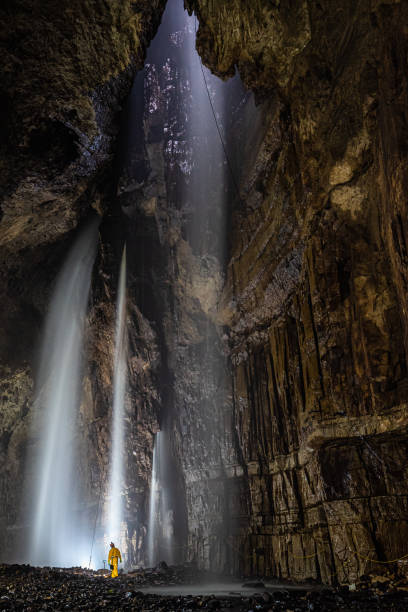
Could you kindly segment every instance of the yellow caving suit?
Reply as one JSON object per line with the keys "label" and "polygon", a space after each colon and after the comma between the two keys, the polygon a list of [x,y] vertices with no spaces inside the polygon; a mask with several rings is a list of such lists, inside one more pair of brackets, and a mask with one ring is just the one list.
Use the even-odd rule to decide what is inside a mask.
{"label": "yellow caving suit", "polygon": [[112,565],[113,565],[112,574],[111,572],[111,577],[117,577],[118,575],[118,561],[122,562],[122,560],[121,553],[119,549],[115,547],[114,547],[110,549],[108,557],[108,563]]}

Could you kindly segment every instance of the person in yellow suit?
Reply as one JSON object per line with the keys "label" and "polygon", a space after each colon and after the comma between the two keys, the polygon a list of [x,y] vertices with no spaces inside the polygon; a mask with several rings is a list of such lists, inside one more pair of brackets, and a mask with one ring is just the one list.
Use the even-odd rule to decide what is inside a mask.
{"label": "person in yellow suit", "polygon": [[117,577],[118,577],[118,565],[119,559],[122,564],[122,559],[120,549],[116,548],[114,543],[112,541],[110,544],[110,549],[108,557],[108,562],[111,566],[112,571],[111,576],[112,578]]}

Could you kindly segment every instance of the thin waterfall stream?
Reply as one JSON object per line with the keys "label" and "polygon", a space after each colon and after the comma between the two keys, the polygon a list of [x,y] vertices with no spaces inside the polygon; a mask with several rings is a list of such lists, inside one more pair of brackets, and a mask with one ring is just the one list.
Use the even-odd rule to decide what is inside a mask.
{"label": "thin waterfall stream", "polygon": [[107,532],[106,537],[118,544],[121,539],[121,528],[123,517],[124,469],[124,427],[125,399],[127,379],[126,373],[127,369],[127,345],[126,322],[126,244],[122,256],[120,270],[118,290],[116,318],[115,353],[114,368],[113,391],[112,426],[111,467],[109,479],[109,492],[108,511],[106,528]]}
{"label": "thin waterfall stream", "polygon": [[[161,25],[170,33],[153,42],[147,57],[144,77],[136,79],[135,87],[149,90],[156,68],[160,75],[162,104],[173,89],[166,86],[170,64],[182,86],[178,95],[166,102],[167,113],[162,120],[182,135],[186,159],[177,161],[180,167],[178,190],[166,194],[166,207],[171,210],[180,208],[184,217],[182,231],[185,245],[182,264],[194,290],[200,315],[194,323],[197,327],[197,339],[193,342],[191,367],[198,376],[193,383],[195,402],[188,408],[198,425],[192,447],[203,450],[208,466],[217,467],[220,460],[218,449],[219,425],[215,419],[216,407],[225,389],[215,326],[212,318],[223,283],[223,269],[226,244],[227,170],[226,151],[222,134],[226,123],[225,84],[203,67],[195,47],[196,29],[195,19],[184,10],[181,0],[169,0]],[[47,328],[42,369],[52,382],[46,394],[42,389],[37,401],[46,404],[44,412],[47,432],[41,440],[41,455],[37,470],[41,475],[41,482],[35,494],[35,516],[30,560],[38,564],[78,564],[80,560],[89,558],[89,553],[77,542],[88,539],[89,528],[77,518],[78,499],[72,476],[75,459],[75,413],[79,400],[83,330],[79,323],[85,316],[95,249],[87,256],[88,239],[79,238],[62,272],[50,313],[49,329]],[[108,490],[100,523],[105,549],[111,540],[126,551],[126,526],[124,502],[126,491],[125,456],[125,404],[127,388],[128,347],[127,336],[127,260],[125,244],[121,261],[117,293],[112,391],[111,448],[106,490],[102,481],[100,491]],[[162,430],[155,436],[147,531],[143,553],[151,565],[160,560],[170,563],[182,558],[184,544],[180,535],[181,515],[185,511],[179,496],[180,484],[172,450],[172,430],[175,426],[168,407],[160,416]],[[163,145],[166,156],[174,144],[165,126]],[[174,351],[178,359],[185,359],[186,346],[178,343]],[[155,103],[148,104],[145,98],[144,119],[156,109]],[[187,309],[191,296],[182,294],[178,307]],[[99,515],[98,505],[92,538],[91,559]],[[182,439],[182,455],[189,456],[187,439]],[[179,233],[178,214],[168,217]],[[175,386],[182,389],[177,380],[181,375],[175,372]],[[194,456],[187,469],[196,467]],[[167,56],[168,44],[171,48],[171,63]],[[200,530],[205,523],[208,517],[201,517]],[[47,511],[51,499],[52,511]]]}
{"label": "thin waterfall stream", "polygon": [[152,476],[149,505],[147,558],[149,565],[153,566],[160,561],[164,561],[170,564],[174,563],[174,511],[171,505],[169,495],[169,483],[170,479],[169,466],[170,459],[166,431],[158,431],[155,437],[153,453]]}
{"label": "thin waterfall stream", "polygon": [[255,0],[106,0],[62,1],[4,0],[0,8],[3,75],[0,90],[0,610],[52,611],[73,610],[220,610],[249,611],[386,610],[408,612],[408,201],[408,0],[346,2]]}
{"label": "thin waterfall stream", "polygon": [[158,453],[157,449],[160,432],[157,432],[154,442],[152,465],[152,474],[150,490],[148,527],[148,539],[147,550],[148,564],[152,567],[154,566],[157,560],[156,550],[157,548],[157,531],[159,502],[158,497],[159,488],[158,471]]}
{"label": "thin waterfall stream", "polygon": [[[145,138],[152,138],[150,165],[156,168],[154,155],[159,124],[163,126],[162,145],[168,178],[165,207],[176,236],[180,232],[182,237],[171,251],[173,277],[172,281],[178,288],[174,317],[175,326],[168,338],[172,362],[176,365],[173,373],[175,394],[165,405],[160,418],[161,430],[155,436],[153,453],[149,505],[147,516],[146,559],[151,566],[162,560],[171,563],[182,559],[186,549],[185,527],[187,523],[180,500],[183,495],[199,496],[200,485],[196,474],[221,470],[222,458],[219,451],[223,430],[222,412],[226,403],[227,382],[225,365],[215,315],[224,282],[226,253],[227,211],[230,192],[235,184],[227,149],[226,134],[232,111],[227,101],[245,97],[238,74],[226,84],[204,67],[196,48],[197,19],[185,10],[182,0],[169,0],[157,35],[149,48],[145,64],[144,87],[144,110]],[[189,517],[189,529],[196,520],[197,540],[209,542],[215,514],[221,531],[224,519],[222,502],[216,501],[213,510],[208,503],[198,517]],[[209,498],[223,500],[224,492],[218,490],[219,484],[216,480],[207,487]],[[211,552],[207,549],[194,551],[197,557],[209,566]],[[172,465],[174,433],[179,429],[178,458]],[[187,381],[183,381],[182,364],[187,363],[189,368]],[[188,321],[189,330],[178,328],[181,320]],[[186,483],[185,471],[195,473]],[[194,421],[188,433],[183,424]],[[185,474],[178,480],[181,464]],[[213,545],[221,548],[221,538]],[[134,84],[141,89],[141,79]]]}
{"label": "thin waterfall stream", "polygon": [[34,474],[29,493],[30,523],[32,527],[29,548],[26,554],[31,564],[64,566],[77,565],[88,555],[88,544],[84,531],[86,527],[79,516],[78,505],[79,484],[74,475],[77,458],[77,417],[81,399],[82,363],[86,312],[97,243],[99,222],[95,220],[79,235],[70,252],[58,278],[47,317],[42,347],[38,389],[35,401],[37,415],[32,430],[40,448],[34,459]]}

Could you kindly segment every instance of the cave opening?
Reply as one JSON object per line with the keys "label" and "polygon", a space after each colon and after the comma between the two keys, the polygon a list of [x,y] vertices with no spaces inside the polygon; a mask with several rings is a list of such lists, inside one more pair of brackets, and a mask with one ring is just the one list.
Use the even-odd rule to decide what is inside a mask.
{"label": "cave opening", "polygon": [[[84,399],[68,387],[82,386],[87,366],[79,366],[75,378],[64,362],[52,369],[51,378],[63,379],[61,395],[51,392],[44,426],[36,426],[38,448],[53,446],[46,459],[38,459],[35,476],[29,471],[31,507],[37,508],[33,515],[35,544],[22,555],[32,564],[74,566],[73,550],[80,550],[83,563],[88,542],[90,549],[89,565],[97,569],[111,540],[118,544],[127,570],[138,565],[193,562],[213,571],[230,572],[228,544],[234,529],[232,500],[225,490],[223,475],[234,456],[222,457],[221,439],[226,420],[231,418],[231,380],[222,339],[223,329],[217,320],[217,307],[221,299],[226,276],[228,212],[235,197],[240,198],[236,176],[240,156],[233,153],[229,133],[244,113],[257,114],[253,98],[244,88],[238,74],[225,83],[203,66],[195,47],[197,20],[188,14],[180,0],[168,1],[158,31],[149,47],[143,71],[136,76],[122,122],[119,153],[114,244],[124,244],[117,290],[113,360],[109,435],[105,442],[110,449],[108,464],[101,469],[99,498],[91,511],[79,499],[89,486],[90,466],[78,467],[75,457],[78,444],[82,444],[86,455],[86,442],[75,429],[81,427],[79,410]],[[149,441],[147,487],[135,522],[135,510],[126,500],[135,479],[127,459],[128,422],[132,413],[131,366],[133,355],[128,346],[128,310],[134,295],[141,315],[160,333],[161,370],[156,383],[160,398],[155,435]],[[69,360],[80,363],[81,345],[72,349],[64,339],[55,350],[67,355]],[[62,447],[66,459],[60,457],[55,431],[62,429],[68,436]],[[191,500],[204,485],[208,499],[198,495],[198,508]],[[74,405],[66,408],[64,394],[70,394]],[[83,316],[74,310],[70,314],[72,322]],[[61,301],[62,288],[56,290],[55,301]],[[48,522],[56,525],[46,539]],[[61,417],[53,427],[53,410]],[[88,295],[81,285],[72,290]],[[78,482],[73,485],[72,472],[78,473]],[[82,260],[79,245],[72,250]],[[54,543],[42,549],[41,540]],[[72,325],[61,318],[61,328]],[[151,254],[153,237],[157,253]],[[37,399],[40,412],[43,399]]]}
{"label": "cave opening", "polygon": [[[227,458],[222,456],[221,441],[226,422],[232,418],[231,379],[225,354],[222,324],[216,318],[226,277],[229,213],[237,196],[237,179],[241,158],[231,135],[234,126],[250,115],[256,118],[257,112],[252,94],[246,91],[238,75],[227,81],[222,81],[203,66],[195,47],[197,20],[186,12],[182,2],[173,0],[167,3],[158,31],[148,49],[143,72],[137,75],[125,112],[117,189],[118,202],[123,217],[129,256],[129,292],[160,338],[162,364],[159,379],[160,406],[157,414],[158,432],[150,442],[152,450],[150,483],[144,504],[143,523],[147,532],[137,552],[133,547],[126,552],[133,563],[162,560],[170,563],[192,561],[207,569],[231,571],[229,541],[234,528],[232,501],[226,492],[222,475],[236,459],[232,447]],[[208,498],[194,510],[190,505],[200,486],[206,486]],[[245,139],[245,127],[240,136]]]}

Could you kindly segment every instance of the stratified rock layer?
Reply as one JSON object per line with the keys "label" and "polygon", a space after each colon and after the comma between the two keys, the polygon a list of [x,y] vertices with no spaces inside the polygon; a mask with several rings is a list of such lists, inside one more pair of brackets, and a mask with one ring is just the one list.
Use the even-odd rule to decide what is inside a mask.
{"label": "stratified rock layer", "polygon": [[[139,119],[133,171],[118,182],[122,214],[111,206],[114,180],[113,161],[121,105],[162,11],[164,0],[111,3],[93,1],[41,3],[23,0],[3,3],[1,121],[1,154],[0,287],[2,295],[0,357],[1,403],[0,538],[3,554],[10,556],[17,519],[34,378],[35,349],[54,280],[76,227],[92,208],[106,214],[89,315],[91,327],[81,418],[81,455],[89,514],[98,516],[99,501],[105,499],[108,470],[116,282],[124,234],[130,238],[128,325],[131,350],[128,363],[129,385],[126,402],[128,483],[126,513],[127,560],[131,565],[144,561],[153,436],[160,423],[169,435],[174,455],[173,499],[178,499],[177,554],[215,569],[300,579],[354,582],[359,574],[380,571],[380,564],[407,555],[407,359],[408,337],[406,205],[407,177],[407,7],[403,2],[299,0],[289,3],[233,0],[188,0],[199,16],[198,48],[205,63],[219,76],[232,76],[236,64],[246,85],[255,91],[260,105],[256,114],[246,102],[231,120],[230,161],[241,190],[232,211],[225,288],[219,259],[205,252],[215,234],[207,226],[203,240],[194,243],[190,206],[179,198],[194,157],[179,118],[185,113],[182,93],[192,96],[191,84],[177,72],[178,36],[174,38],[174,57],[159,58],[160,74],[150,65]],[[231,400],[225,357],[230,360]]]}
{"label": "stratified rock layer", "polygon": [[[30,443],[29,427],[43,321],[57,275],[78,225],[94,208],[101,214],[111,206],[114,178],[114,159],[122,104],[130,89],[135,70],[142,66],[146,46],[153,36],[165,4],[164,0],[141,2],[66,1],[41,3],[29,0],[2,2],[1,9],[0,44],[2,57],[0,103],[0,258],[2,266],[0,277],[1,306],[0,376],[1,396],[0,435],[2,468],[0,472],[0,536],[4,559],[15,558],[16,535],[21,525],[19,518],[25,458]],[[95,416],[105,415],[110,396],[105,393],[106,377],[94,399],[88,379],[85,383],[87,405],[82,409],[83,442],[92,458],[100,451],[95,439],[101,435]],[[106,307],[106,318],[101,317],[96,304],[91,316],[97,323],[94,343],[99,351],[104,350],[106,359],[111,357],[112,331],[107,329],[107,322],[112,322],[113,306]],[[92,471],[87,479],[95,505],[99,494],[101,469],[87,460],[81,469]],[[104,378],[99,372],[91,372],[95,381]],[[114,297],[115,276],[110,281],[110,289]],[[102,370],[112,367],[105,362],[98,366]],[[97,400],[102,398],[106,402],[103,407]],[[108,437],[105,423],[104,438]],[[103,299],[111,300],[109,293]]]}
{"label": "stratified rock layer", "polygon": [[207,64],[221,75],[229,75],[236,63],[247,85],[256,89],[266,111],[263,137],[256,156],[248,157],[241,183],[241,205],[235,214],[231,240],[232,254],[221,314],[230,328],[230,346],[234,385],[235,427],[244,476],[242,490],[247,506],[232,545],[239,551],[241,572],[353,582],[358,574],[377,570],[382,566],[369,560],[391,561],[407,554],[407,472],[404,459],[407,442],[407,350],[405,199],[407,78],[402,69],[407,51],[407,6],[398,2],[329,3],[297,1],[288,8],[282,3],[196,1],[191,3],[199,15],[198,47]]}

